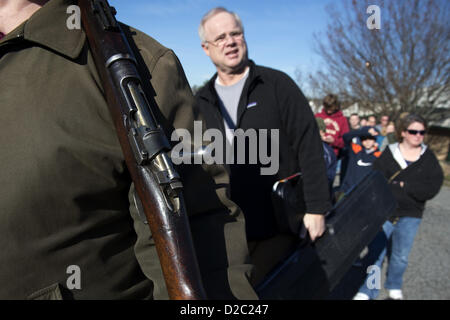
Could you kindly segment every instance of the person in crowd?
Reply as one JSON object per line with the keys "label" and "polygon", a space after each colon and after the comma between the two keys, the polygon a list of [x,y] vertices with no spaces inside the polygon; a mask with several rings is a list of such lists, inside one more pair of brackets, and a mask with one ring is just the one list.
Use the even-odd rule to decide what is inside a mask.
{"label": "person in crowd", "polygon": [[[378,128],[377,127],[376,122],[377,124],[377,119],[375,115],[372,115],[368,117],[368,120],[366,125],[370,127],[374,127],[377,128],[378,132],[380,132]],[[384,139],[384,135],[378,134],[376,138],[376,143],[377,141],[378,146],[381,146]]]}
{"label": "person in crowd", "polygon": [[380,131],[380,135],[385,136],[386,136],[386,133],[387,127],[389,123],[389,116],[387,115],[381,115],[380,119],[380,123],[376,125],[376,129],[377,129],[379,133]]}
{"label": "person in crowd", "polygon": [[[349,153],[352,152],[348,149],[349,145],[344,142],[344,147],[341,151],[340,166],[340,181],[342,184],[343,178],[344,177],[345,177],[348,165],[349,157]],[[349,118],[349,128],[350,132],[361,129],[360,120],[358,113],[352,113]],[[360,144],[360,141],[358,137],[356,137],[357,142],[355,143]]]}
{"label": "person in crowd", "polygon": [[401,136],[402,132],[399,128],[401,128],[401,123],[403,118],[407,116],[410,112],[404,112],[399,115],[399,116],[396,122],[391,121],[386,128],[386,139],[384,139],[380,147],[380,151],[384,151],[386,147],[390,144],[392,144],[401,140]]}
{"label": "person in crowd", "polygon": [[[328,181],[329,183],[330,195],[332,192],[333,184],[336,175],[337,159],[333,149],[326,143],[322,141],[324,155],[324,159],[326,164]],[[326,126],[323,119],[322,118],[316,117],[316,119],[321,137],[323,138],[325,134]]]}
{"label": "person in crowd", "polygon": [[[323,119],[326,125],[326,130],[325,134],[322,138],[322,140],[330,145],[333,149],[338,160],[336,171],[339,176],[340,184],[342,181],[342,177],[346,170],[345,163],[345,154],[343,138],[344,134],[349,131],[348,122],[340,109],[340,103],[336,95],[328,94],[323,101],[323,108],[321,112],[314,115]],[[344,166],[343,163],[343,158],[344,160]]]}
{"label": "person in crowd", "polygon": [[377,119],[376,116],[372,115],[367,118],[367,122],[366,126],[373,127],[375,127],[377,123]]}
{"label": "person in crowd", "polygon": [[340,103],[336,95],[328,94],[323,101],[323,108],[321,112],[316,114],[315,116],[324,119],[326,127],[326,131],[324,136],[322,140],[327,143],[333,148],[335,153],[338,158],[341,156],[341,151],[344,146],[343,135],[349,131],[348,123],[341,110],[340,109]]}
{"label": "person in crowd", "polygon": [[246,222],[246,229],[252,261],[255,265],[255,271],[252,276],[252,283],[258,283],[269,270],[290,252],[298,239],[298,235],[281,234],[277,226],[271,199],[272,187],[276,182],[300,171],[302,172],[304,191],[299,197],[304,197],[306,205],[306,213],[303,218],[303,223],[313,241],[321,236],[325,230],[324,215],[331,207],[323,151],[318,128],[307,99],[292,79],[284,73],[267,67],[259,66],[249,59],[243,24],[239,16],[222,7],[217,7],[204,14],[199,27],[199,33],[202,48],[216,68],[217,73],[196,93],[196,110],[204,116],[207,128],[214,128],[223,133],[227,145],[234,149],[237,144],[236,132],[240,129],[245,132],[266,130],[272,134],[278,132],[280,136],[271,138],[258,135],[256,145],[260,145],[264,140],[276,150],[279,167],[276,173],[262,174],[263,163],[259,160],[254,164],[247,161],[241,165],[234,161],[225,161],[231,174],[231,197],[243,210]]}
{"label": "person in crowd", "polygon": [[349,118],[349,129],[352,130],[357,130],[361,128],[360,122],[360,118],[358,114],[356,113],[352,113]]}
{"label": "person in crowd", "polygon": [[361,117],[360,122],[360,126],[363,127],[368,126],[367,119],[365,117]]}
{"label": "person in crowd", "polygon": [[343,138],[348,150],[348,159],[349,157],[346,173],[339,190],[345,193],[358,184],[372,169],[373,162],[380,157],[381,153],[377,147],[376,138],[379,133],[374,127],[364,127],[358,130],[353,130],[345,134]]}
{"label": "person in crowd", "polygon": [[377,140],[378,146],[382,146],[385,139],[386,134],[387,126],[389,122],[389,116],[387,115],[382,115],[380,118],[380,123],[375,126],[375,127],[379,133],[378,137],[377,135]]}
{"label": "person in crowd", "polygon": [[[403,277],[408,265],[408,257],[413,245],[415,236],[421,223],[426,201],[430,200],[438,193],[443,182],[443,171],[433,152],[423,143],[424,137],[427,127],[426,121],[421,116],[410,114],[401,119],[399,128],[400,134],[400,142],[391,144],[374,163],[374,169],[379,170],[388,180],[391,189],[399,205],[393,215],[383,226],[382,230],[376,237],[369,246],[369,252],[366,257],[368,264],[373,264],[380,268],[387,253],[387,249],[389,245],[387,277],[384,286],[388,291],[389,298],[399,300],[404,298],[402,290]],[[380,290],[369,281],[370,274],[355,296],[354,300],[361,300],[376,299]]]}
{"label": "person in crowd", "polygon": [[380,151],[384,151],[386,147],[390,144],[392,144],[398,141],[396,136],[396,132],[395,125],[393,121],[390,121],[386,127],[385,134],[386,134],[385,138],[382,143],[380,147]]}
{"label": "person in crowd", "polygon": [[[0,226],[0,299],[168,299],[167,292],[154,242],[145,217],[138,208],[135,190],[128,171],[98,73],[83,29],[67,28],[68,7],[78,3],[71,0],[0,0],[0,32],[4,35],[0,41],[0,103],[2,110],[0,121],[1,203]],[[242,212],[228,197],[229,178],[225,168],[219,164],[208,166],[179,165],[178,169],[184,185],[184,196],[196,252],[207,297],[213,299],[258,299],[248,280],[251,271]],[[177,128],[187,129],[192,133],[194,124],[193,97],[182,67],[173,51],[141,32],[121,24],[137,60],[137,67],[150,99],[155,91],[155,113],[168,137]]]}

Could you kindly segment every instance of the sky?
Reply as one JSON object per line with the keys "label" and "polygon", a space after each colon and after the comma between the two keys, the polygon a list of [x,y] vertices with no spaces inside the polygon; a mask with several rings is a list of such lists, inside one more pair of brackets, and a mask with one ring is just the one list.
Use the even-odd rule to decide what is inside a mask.
{"label": "sky", "polygon": [[118,10],[117,19],[148,34],[165,46],[174,50],[181,62],[189,82],[191,86],[200,85],[215,73],[215,68],[203,51],[201,47],[197,31],[202,16],[211,9],[218,6],[222,6],[240,15],[244,25],[245,35],[249,50],[249,58],[259,64],[283,71],[296,80],[296,70],[306,73],[313,72],[320,67],[320,59],[314,50],[313,33],[324,33],[329,18],[324,8],[334,0],[230,0],[226,1],[204,0],[111,0],[108,2]]}

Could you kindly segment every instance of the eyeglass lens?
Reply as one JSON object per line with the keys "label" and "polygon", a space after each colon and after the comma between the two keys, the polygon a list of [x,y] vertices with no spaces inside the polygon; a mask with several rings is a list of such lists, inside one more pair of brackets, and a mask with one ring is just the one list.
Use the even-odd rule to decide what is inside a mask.
{"label": "eyeglass lens", "polygon": [[408,133],[412,135],[417,135],[418,133],[423,136],[425,134],[425,130],[407,130]]}

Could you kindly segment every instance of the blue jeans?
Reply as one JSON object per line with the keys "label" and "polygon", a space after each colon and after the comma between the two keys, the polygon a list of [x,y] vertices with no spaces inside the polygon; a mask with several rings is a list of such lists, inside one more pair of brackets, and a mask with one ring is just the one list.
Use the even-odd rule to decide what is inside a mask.
{"label": "blue jeans", "polygon": [[[401,217],[395,225],[388,221],[384,223],[382,232],[379,232],[375,238],[368,247],[369,252],[364,259],[368,264],[375,265],[381,269],[383,261],[388,252],[388,266],[385,287],[387,289],[401,289],[403,282],[403,276],[408,264],[408,257],[413,245],[414,239],[421,222],[421,218],[405,217]],[[379,293],[379,289],[370,285],[374,275],[369,274],[359,290],[359,292],[367,294],[370,299],[375,299]]]}

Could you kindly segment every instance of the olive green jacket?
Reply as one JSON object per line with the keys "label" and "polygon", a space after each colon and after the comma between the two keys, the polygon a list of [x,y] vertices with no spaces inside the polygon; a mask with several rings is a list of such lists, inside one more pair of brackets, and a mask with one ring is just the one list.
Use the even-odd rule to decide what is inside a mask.
{"label": "olive green jacket", "polygon": [[[51,0],[28,20],[0,41],[0,239],[0,299],[44,299],[48,298],[115,299],[168,298],[149,228],[134,208],[133,189],[116,134],[102,91],[102,87],[83,30],[68,30],[66,22],[70,15],[65,11],[75,1]],[[251,266],[247,262],[248,256],[242,213],[227,197],[228,177],[222,166],[186,166],[179,167],[185,188],[185,195],[193,236],[205,287],[210,298],[225,298],[252,299],[257,297],[247,281]],[[153,87],[161,113],[159,117],[167,134],[175,128],[193,129],[192,95],[183,70],[174,53],[143,33],[124,26],[137,50],[138,60],[148,68],[140,68],[145,87]]]}

